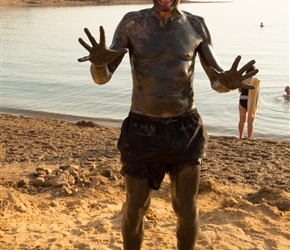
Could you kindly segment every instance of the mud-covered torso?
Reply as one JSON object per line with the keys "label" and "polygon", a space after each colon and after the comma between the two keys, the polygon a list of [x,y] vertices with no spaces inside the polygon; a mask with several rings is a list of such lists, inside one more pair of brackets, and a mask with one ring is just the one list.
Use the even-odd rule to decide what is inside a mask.
{"label": "mud-covered torso", "polygon": [[200,33],[194,27],[194,22],[190,22],[185,14],[181,14],[175,15],[165,23],[151,10],[142,10],[144,11],[135,12],[128,14],[118,26],[114,39],[113,48],[125,47],[129,48],[131,67],[132,67],[133,89],[131,111],[142,114],[153,116],[166,117],[175,116],[191,110],[194,106],[193,91],[193,81],[194,63],[196,54],[196,50],[201,41]]}

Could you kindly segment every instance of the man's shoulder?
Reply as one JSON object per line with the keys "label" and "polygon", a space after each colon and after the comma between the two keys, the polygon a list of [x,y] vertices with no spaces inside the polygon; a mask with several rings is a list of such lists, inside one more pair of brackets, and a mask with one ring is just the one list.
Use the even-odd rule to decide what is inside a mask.
{"label": "man's shoulder", "polygon": [[189,20],[191,21],[195,21],[204,22],[204,18],[202,16],[196,15],[186,11],[183,10],[181,11],[184,16]]}
{"label": "man's shoulder", "polygon": [[210,36],[207,30],[207,26],[203,17],[198,15],[195,15],[191,13],[186,11],[182,11],[182,14],[184,17],[191,25],[202,37],[207,38]]}
{"label": "man's shoulder", "polygon": [[141,9],[143,10],[133,11],[127,12],[123,17],[119,24],[119,27],[123,27],[124,29],[129,28],[131,28],[135,26],[136,24],[141,23],[142,23],[142,21],[146,19],[146,18],[149,13],[150,9]]}

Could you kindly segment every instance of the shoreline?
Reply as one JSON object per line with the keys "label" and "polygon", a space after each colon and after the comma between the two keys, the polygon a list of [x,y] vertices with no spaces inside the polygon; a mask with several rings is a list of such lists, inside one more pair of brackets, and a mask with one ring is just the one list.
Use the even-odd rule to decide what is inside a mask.
{"label": "shoreline", "polygon": [[[112,126],[120,128],[124,119],[127,117],[125,115],[124,118],[120,119],[96,117],[88,117],[84,116],[72,115],[57,113],[53,113],[41,111],[35,111],[16,109],[6,108],[2,108],[1,113],[4,114],[9,114],[19,116],[27,116],[37,118],[54,119],[62,121],[71,122],[77,122],[81,120],[89,121],[94,122],[101,125],[108,126]],[[259,133],[259,131],[255,131],[254,140],[258,139],[269,140],[279,140],[287,142],[290,142],[290,137],[279,135],[275,135],[267,134],[267,135]],[[220,131],[219,132],[215,130],[215,126],[209,124],[205,124],[206,130],[209,135],[216,136],[223,136],[224,132]],[[238,131],[232,131],[225,136],[238,138]]]}
{"label": "shoreline", "polygon": [[19,110],[20,109],[15,110],[15,109],[4,108],[4,112],[2,108],[2,114],[21,116],[25,116],[37,118],[41,118],[64,121],[69,122],[77,122],[81,120],[91,121],[100,124],[100,125],[109,126],[121,127],[123,120],[124,119],[103,118],[98,118],[81,116],[71,115],[58,113],[54,113],[39,111]]}

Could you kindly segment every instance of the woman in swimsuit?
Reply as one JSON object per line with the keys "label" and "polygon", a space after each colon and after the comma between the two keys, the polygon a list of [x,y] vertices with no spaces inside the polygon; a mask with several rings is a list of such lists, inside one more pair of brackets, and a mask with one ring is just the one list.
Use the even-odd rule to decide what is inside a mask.
{"label": "woman in swimsuit", "polygon": [[[249,91],[250,90],[246,89],[239,88],[240,95],[239,104],[239,121],[238,125],[239,133],[239,138],[244,138],[243,134],[244,134],[245,123],[247,122],[247,127],[248,139],[252,139],[254,128],[254,123],[255,115],[248,112],[248,95]],[[252,77],[251,77],[244,80],[243,83],[250,84],[252,79]],[[245,72],[250,72],[256,69],[254,65],[253,65]]]}

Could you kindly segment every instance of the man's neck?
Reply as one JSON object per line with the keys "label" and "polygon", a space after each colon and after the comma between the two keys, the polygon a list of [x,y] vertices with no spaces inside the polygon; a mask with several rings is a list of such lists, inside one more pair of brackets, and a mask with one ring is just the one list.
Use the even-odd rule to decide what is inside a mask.
{"label": "man's neck", "polygon": [[167,20],[173,16],[173,13],[171,12],[159,12],[160,17],[165,20],[167,21]]}
{"label": "man's neck", "polygon": [[164,23],[168,23],[166,22],[170,19],[174,19],[180,17],[181,14],[182,16],[182,12],[180,10],[176,9],[172,10],[174,11],[162,12],[158,10],[155,9],[153,10],[159,18],[163,20]]}

